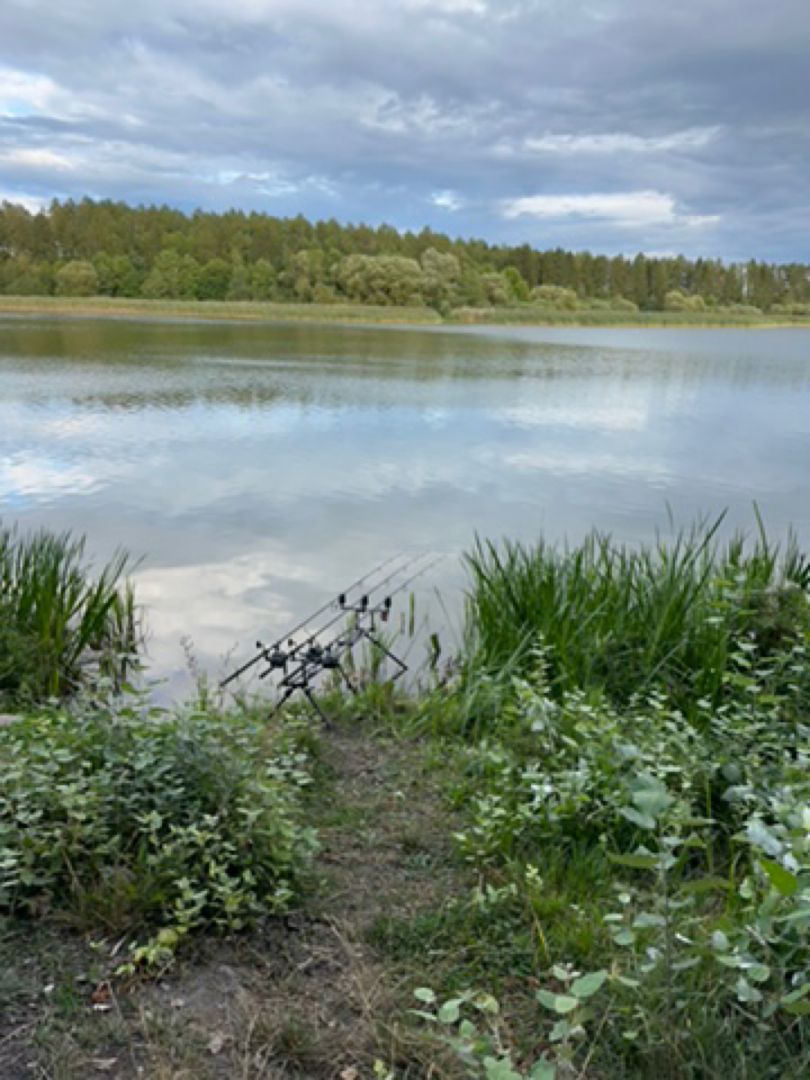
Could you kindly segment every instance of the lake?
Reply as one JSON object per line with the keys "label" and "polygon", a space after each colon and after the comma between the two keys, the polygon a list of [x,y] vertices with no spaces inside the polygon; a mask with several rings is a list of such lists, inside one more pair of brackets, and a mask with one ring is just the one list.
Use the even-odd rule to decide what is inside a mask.
{"label": "lake", "polygon": [[577,539],[593,525],[631,542],[670,532],[669,514],[680,524],[728,509],[728,527],[754,528],[755,500],[774,539],[794,528],[801,542],[810,547],[810,330],[464,328],[419,329],[0,318],[0,517],[7,524],[83,531],[99,559],[121,545],[143,560],[134,574],[139,598],[148,610],[150,664],[172,693],[184,689],[184,637],[202,667],[220,674],[227,654],[243,659],[258,636],[274,636],[388,555],[432,550],[449,556],[419,585],[418,610],[449,637],[458,624],[463,577],[457,558],[476,536]]}

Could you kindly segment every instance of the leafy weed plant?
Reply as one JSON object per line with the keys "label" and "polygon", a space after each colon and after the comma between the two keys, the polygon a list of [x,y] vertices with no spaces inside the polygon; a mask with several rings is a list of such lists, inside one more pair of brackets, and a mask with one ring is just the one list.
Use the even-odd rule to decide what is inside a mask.
{"label": "leafy weed plant", "polygon": [[314,847],[314,836],[302,819],[302,796],[309,782],[308,758],[300,749],[294,728],[268,732],[266,723],[246,713],[226,716],[192,711],[168,712],[148,707],[137,696],[107,705],[43,711],[0,730],[0,910],[21,917],[59,913],[81,926],[128,938],[132,962],[154,967],[168,960],[184,936],[195,930],[241,929],[262,915],[285,910],[302,884]]}
{"label": "leafy weed plant", "polygon": [[[807,651],[796,643],[779,659],[781,691],[773,687],[775,660],[752,663],[745,648],[730,657],[728,675],[735,685],[730,699],[716,709],[708,699],[697,702],[692,721],[660,690],[620,707],[577,691],[558,696],[551,691],[544,653],[536,654],[533,674],[516,682],[502,721],[502,737],[456,748],[461,776],[452,794],[467,813],[467,825],[456,837],[460,853],[482,876],[477,895],[511,892],[512,911],[543,945],[535,971],[542,983],[533,1042],[546,1048],[542,1063],[564,1070],[590,1062],[614,1075],[712,1075],[735,1062],[741,1076],[801,1076],[810,1065],[810,724],[801,707]],[[567,1013],[579,1008],[575,997],[562,991],[558,972],[573,960],[580,971],[604,971],[611,975],[595,1009],[590,1002],[573,1024]],[[515,1044],[503,1060],[520,1062],[520,1047]],[[790,684],[782,676],[793,668],[798,679]]]}

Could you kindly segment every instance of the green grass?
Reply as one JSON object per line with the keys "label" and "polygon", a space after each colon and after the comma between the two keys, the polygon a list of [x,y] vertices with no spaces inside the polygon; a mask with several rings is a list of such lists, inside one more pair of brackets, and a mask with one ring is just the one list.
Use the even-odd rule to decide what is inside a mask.
{"label": "green grass", "polygon": [[83,298],[53,297],[22,297],[0,296],[0,314],[23,315],[102,317],[280,322],[303,321],[323,323],[438,324],[442,319],[432,308],[379,306],[350,303],[318,304],[236,301],[157,300],[134,298],[89,297]]}
{"label": "green grass", "polygon": [[[379,1076],[533,1080],[540,1075],[691,1080],[695,1077],[798,1080],[810,1071],[810,561],[794,542],[778,548],[763,535],[720,541],[720,520],[649,545],[627,547],[595,533],[575,547],[478,543],[467,559],[470,576],[466,646],[457,677],[415,703],[376,686],[357,698],[327,697],[334,728],[313,740],[306,711],[292,711],[272,731],[256,710],[219,716],[211,702],[181,714],[158,713],[129,693],[113,706],[49,710],[0,730],[0,906],[17,913],[0,945],[13,958],[0,990],[21,1026],[13,1061],[24,1052],[29,973],[19,956],[22,925],[49,913],[98,935],[137,970],[163,971],[179,941],[249,924],[299,894],[309,905],[309,931],[281,934],[259,953],[257,938],[244,943],[268,989],[278,985],[276,954],[288,950],[295,974],[278,1000],[247,1008],[248,1026],[231,1026],[227,1052],[248,1063],[260,1052],[281,1068],[333,1076],[349,986],[362,1016],[364,1062]],[[89,1053],[69,1032],[81,1018],[82,983],[71,974],[78,959],[59,973],[38,1029],[50,1064],[73,1053],[64,1076],[82,1075]],[[214,1054],[170,1023],[150,1028],[161,1060],[203,1076]],[[312,824],[322,833],[324,882],[316,899],[308,890]],[[144,1043],[132,1022],[105,1035],[113,1046]]]}
{"label": "green grass", "polygon": [[444,316],[432,308],[423,306],[383,306],[342,302],[322,304],[264,301],[209,301],[98,297],[0,296],[0,314],[46,316],[249,321],[428,325],[453,324],[564,326],[739,327],[809,326],[809,317],[784,313],[760,314],[718,309],[701,312],[626,311],[584,307],[570,311],[534,304],[479,308],[463,307],[452,310]]}
{"label": "green grass", "polygon": [[708,309],[701,312],[679,311],[625,311],[583,306],[572,311],[532,304],[523,304],[513,306],[476,308],[468,307],[458,308],[451,312],[448,321],[462,324],[485,325],[512,325],[622,327],[706,327],[729,328],[792,326],[809,326],[810,319],[806,316],[777,313],[753,313],[719,309]]}
{"label": "green grass", "polygon": [[85,540],[71,535],[42,532],[26,535],[0,525],[0,704],[8,708],[22,707],[47,698],[72,696],[90,681],[104,676],[120,683],[133,661],[140,638],[133,595],[125,577],[130,565],[127,555],[119,554],[95,574],[85,555]]}
{"label": "green grass", "polygon": [[[810,844],[807,819],[810,793],[810,560],[792,541],[780,549],[763,535],[719,541],[720,521],[683,532],[670,541],[630,548],[595,532],[575,547],[478,542],[467,558],[470,577],[466,648],[459,677],[424,701],[410,727],[435,739],[434,767],[444,772],[446,795],[462,818],[454,849],[479,882],[468,899],[410,922],[384,921],[374,939],[398,963],[413,963],[412,985],[434,989],[424,1022],[438,1044],[451,1048],[467,1076],[526,1080],[539,1060],[559,1076],[797,1078],[810,1071]],[[496,996],[499,1008],[482,1007],[481,991]]]}
{"label": "green grass", "polygon": [[729,662],[739,642],[749,641],[763,658],[799,639],[810,629],[810,613],[805,595],[810,584],[810,561],[791,540],[783,550],[768,541],[763,531],[748,545],[740,535],[722,544],[717,538],[720,520],[648,546],[631,547],[594,531],[580,545],[558,548],[540,541],[534,545],[478,541],[467,557],[469,575],[467,683],[486,688],[532,669],[540,649],[552,691],[559,695],[573,690],[605,692],[611,700],[623,703],[654,688],[662,689],[687,712],[703,697],[718,706],[729,693]]}

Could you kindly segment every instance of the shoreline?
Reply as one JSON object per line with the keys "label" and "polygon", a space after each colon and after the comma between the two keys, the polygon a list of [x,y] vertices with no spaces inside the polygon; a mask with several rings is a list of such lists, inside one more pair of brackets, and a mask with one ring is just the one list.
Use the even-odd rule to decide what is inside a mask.
{"label": "shoreline", "polygon": [[63,319],[146,319],[150,321],[181,321],[223,323],[246,322],[261,324],[304,323],[391,326],[488,328],[653,329],[810,329],[810,318],[785,319],[784,316],[730,319],[727,313],[718,313],[717,318],[672,312],[648,312],[629,319],[624,311],[618,319],[603,318],[605,313],[585,310],[568,318],[538,312],[537,318],[528,317],[526,309],[514,309],[514,319],[510,309],[493,309],[491,318],[443,317],[432,308],[379,306],[348,304],[321,305],[248,301],[170,301],[100,297],[78,298],[1,296],[0,317],[43,317]]}

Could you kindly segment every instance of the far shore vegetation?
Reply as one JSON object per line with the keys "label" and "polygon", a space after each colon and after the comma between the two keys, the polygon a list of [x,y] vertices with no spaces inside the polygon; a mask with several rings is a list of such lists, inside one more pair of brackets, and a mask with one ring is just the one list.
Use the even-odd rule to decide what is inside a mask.
{"label": "far shore vegetation", "polygon": [[428,322],[623,325],[790,325],[810,322],[810,268],[803,264],[734,263],[685,257],[605,256],[456,239],[428,230],[401,233],[389,226],[372,227],[241,212],[185,214],[167,207],[130,207],[119,202],[57,202],[37,213],[7,202],[0,204],[0,313],[125,314],[238,319],[315,319],[321,321]]}
{"label": "far shore vegetation", "polygon": [[563,309],[530,303],[505,305],[501,307],[461,307],[441,313],[430,307],[355,303],[348,300],[330,303],[233,300],[182,300],[115,297],[19,296],[0,296],[0,316],[27,316],[51,318],[136,319],[175,321],[240,322],[346,324],[422,326],[502,326],[730,328],[810,327],[810,316],[773,312],[769,314],[720,308],[701,311],[627,311],[606,306],[579,304],[574,309]]}
{"label": "far shore vegetation", "polygon": [[[371,679],[354,695],[326,689],[327,729],[302,705],[268,719],[267,704],[245,692],[227,700],[201,674],[194,700],[165,710],[94,659],[117,644],[132,658],[124,563],[119,560],[91,585],[81,541],[6,533],[3,573],[18,597],[1,612],[0,667],[33,673],[6,686],[0,742],[0,1075],[54,1077],[299,1077],[363,1080],[568,1080],[606,1077],[800,1079],[810,1070],[810,560],[792,541],[778,548],[764,534],[721,541],[719,520],[647,546],[624,546],[596,532],[574,547],[479,543],[468,555],[468,604],[462,652],[425,673],[426,684],[410,697]],[[52,639],[80,634],[70,652],[91,662],[68,666],[52,650]],[[77,597],[75,619],[51,618],[63,594]],[[70,671],[70,680],[38,679],[47,670]],[[34,590],[28,565],[45,571]]]}

